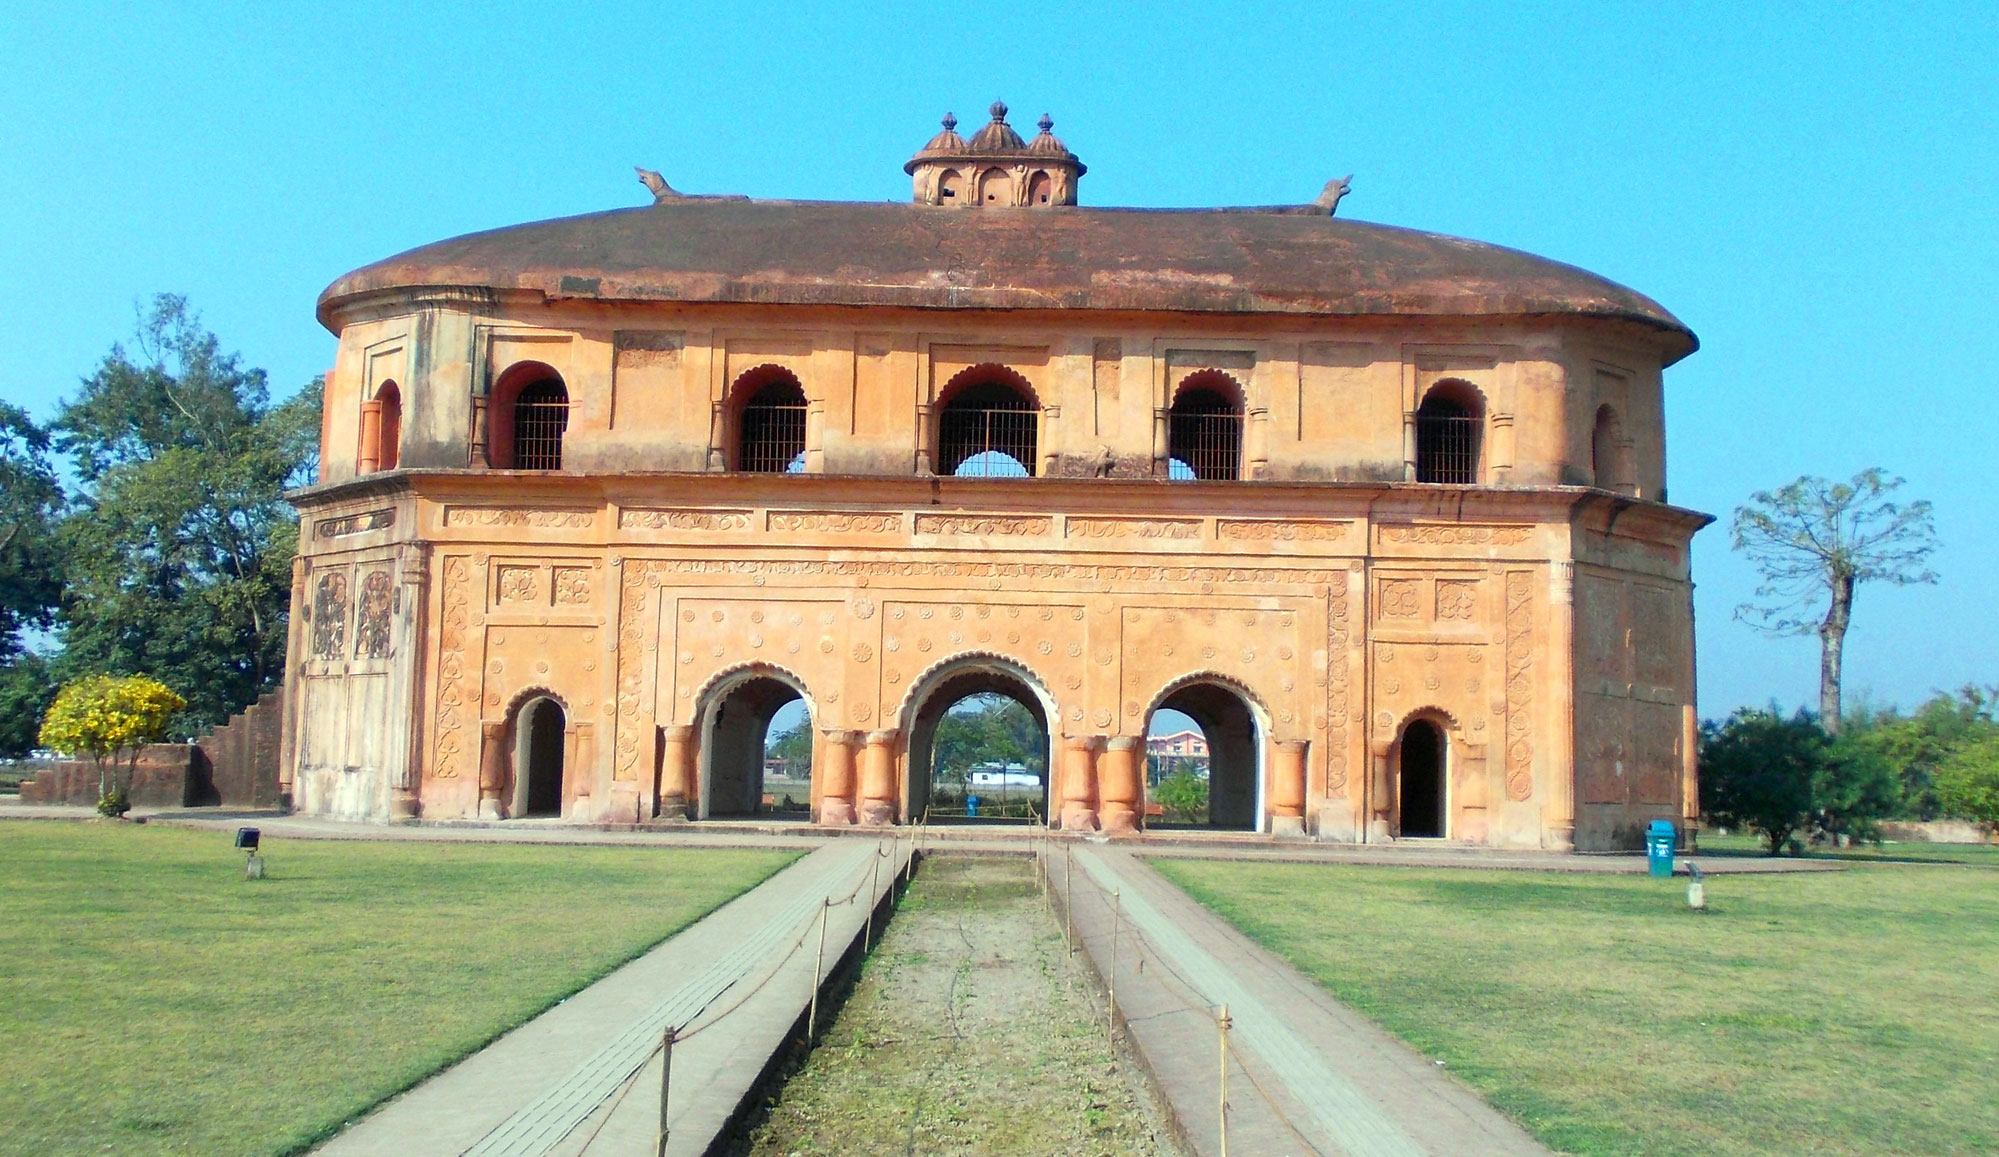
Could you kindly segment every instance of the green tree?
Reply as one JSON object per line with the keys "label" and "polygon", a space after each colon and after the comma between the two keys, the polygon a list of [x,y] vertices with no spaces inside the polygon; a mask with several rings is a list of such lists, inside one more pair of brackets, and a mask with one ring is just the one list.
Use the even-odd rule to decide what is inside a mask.
{"label": "green tree", "polygon": [[1999,736],[1999,719],[1995,719],[1995,698],[1999,698],[1999,688],[1983,688],[1968,685],[1954,694],[1938,693],[1907,716],[1895,711],[1849,713],[1846,731],[1856,742],[1878,753],[1899,780],[1901,801],[1895,814],[1924,821],[1938,818],[1945,809],[1933,781],[1940,767],[1962,747]]}
{"label": "green tree", "polygon": [[[123,815],[129,808],[130,775],[140,747],[164,736],[170,718],[186,705],[183,699],[157,680],[143,676],[117,677],[97,674],[71,681],[56,695],[41,726],[41,744],[64,754],[88,756],[96,763],[100,780],[99,811],[108,816]],[[117,773],[117,756],[122,752],[128,755],[126,775],[121,783]]]}
{"label": "green tree", "polygon": [[57,444],[73,461],[83,489],[59,533],[69,581],[60,612],[64,670],[152,671],[191,692],[182,728],[217,722],[281,682],[297,519],[282,497],[287,487],[309,481],[316,467],[320,390],[314,385],[283,405],[271,405],[263,371],[245,367],[206,330],[182,298],[162,294],[142,318],[133,354],[117,345],[55,421]]}
{"label": "green tree", "polygon": [[1821,640],[1820,717],[1829,733],[1840,730],[1843,645],[1850,623],[1855,592],[1861,583],[1877,581],[1900,585],[1937,582],[1937,576],[1924,565],[1936,546],[1929,502],[1895,503],[1888,498],[1904,481],[1871,467],[1844,484],[1807,475],[1776,491],[1760,491],[1735,512],[1730,541],[1758,567],[1763,579],[1754,602],[1738,606],[1735,617],[1768,634],[1782,635],[1818,634]]}
{"label": "green tree", "polygon": [[1774,711],[1744,708],[1720,723],[1703,724],[1699,760],[1702,809],[1712,823],[1755,830],[1767,841],[1769,854],[1776,855],[1795,836],[1871,838],[1875,821],[1893,810],[1898,796],[1893,775],[1877,752],[1828,734],[1809,712],[1801,710],[1788,719]]}
{"label": "green tree", "polygon": [[769,736],[767,744],[767,758],[784,760],[790,773],[795,776],[802,776],[810,766],[813,743],[811,722],[808,716],[793,725]]}
{"label": "green tree", "polygon": [[49,625],[61,592],[61,573],[55,530],[64,505],[64,494],[49,458],[50,435],[19,407],[0,401],[0,663],[11,662],[25,650],[24,629]]}
{"label": "green tree", "polygon": [[1949,814],[1981,824],[1990,831],[1999,831],[1999,734],[1988,733],[1955,749],[1937,768],[1935,776],[1936,791],[1943,810]]}

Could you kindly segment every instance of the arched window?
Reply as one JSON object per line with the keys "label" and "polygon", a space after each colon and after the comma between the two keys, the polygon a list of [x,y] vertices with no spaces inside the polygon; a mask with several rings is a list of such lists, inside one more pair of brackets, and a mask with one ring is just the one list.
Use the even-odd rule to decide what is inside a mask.
{"label": "arched window", "polygon": [[562,446],[568,418],[568,394],[561,375],[551,367],[537,362],[523,362],[511,367],[493,384],[487,411],[487,461],[491,466],[504,469],[555,470],[562,467]]}
{"label": "arched window", "polygon": [[377,443],[378,468],[382,470],[395,470],[399,463],[401,411],[400,394],[396,382],[390,381],[384,384],[377,393],[375,401],[379,409]]}
{"label": "arched window", "polygon": [[1053,191],[1053,180],[1047,171],[1036,171],[1030,179],[1028,189],[1028,204],[1033,205],[1046,205],[1051,202]]}
{"label": "arched window", "polygon": [[1239,388],[1232,378],[1216,370],[1192,375],[1183,383],[1172,407],[1169,423],[1169,477],[1205,480],[1237,480],[1240,476],[1242,417]]}
{"label": "arched window", "polygon": [[1445,382],[1431,388],[1416,414],[1416,478],[1417,482],[1471,485],[1478,483],[1483,407],[1478,392],[1462,382]]}
{"label": "arched window", "polygon": [[763,367],[745,374],[736,387],[744,400],[738,415],[737,470],[749,472],[803,472],[808,402],[801,385],[791,373],[776,367]]}
{"label": "arched window", "polygon": [[963,185],[963,179],[957,171],[946,171],[939,178],[939,193],[940,201],[955,203],[959,200]]}
{"label": "arched window", "polygon": [[1625,489],[1631,482],[1625,458],[1621,427],[1616,410],[1606,403],[1597,412],[1591,441],[1591,462],[1594,485],[1603,489]]}
{"label": "arched window", "polygon": [[987,477],[1034,476],[1037,464],[1038,407],[1025,380],[1000,366],[980,366],[963,372],[947,386],[949,399],[939,415],[937,473],[948,475]]}

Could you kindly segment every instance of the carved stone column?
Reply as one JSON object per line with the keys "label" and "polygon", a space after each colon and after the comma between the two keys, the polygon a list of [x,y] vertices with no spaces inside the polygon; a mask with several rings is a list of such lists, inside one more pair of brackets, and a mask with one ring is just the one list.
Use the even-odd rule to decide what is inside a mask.
{"label": "carved stone column", "polygon": [[638,822],[636,782],[610,786],[607,798],[598,799],[593,807],[599,776],[596,754],[595,725],[588,721],[574,721],[568,727],[571,738],[571,759],[566,765],[566,779],[575,785],[573,814],[579,819],[600,822]]}
{"label": "carved stone column", "polygon": [[915,474],[926,475],[933,473],[934,457],[932,447],[934,432],[932,421],[933,407],[930,402],[922,401],[917,404],[915,459]]}
{"label": "carved stone column", "polygon": [[1451,832],[1458,840],[1475,843],[1485,843],[1489,834],[1488,801],[1490,792],[1488,755],[1490,747],[1482,743],[1464,743],[1460,748],[1459,773],[1454,804],[1457,814]]}
{"label": "carved stone column", "polygon": [[658,816],[663,819],[684,820],[690,818],[692,794],[689,789],[695,773],[695,729],[687,724],[660,728],[661,751],[658,790]]}
{"label": "carved stone column", "polygon": [[1548,754],[1549,792],[1542,814],[1543,847],[1556,850],[1574,849],[1576,775],[1574,705],[1574,692],[1577,676],[1574,647],[1574,563],[1556,562],[1550,568],[1550,630],[1547,650],[1553,677],[1548,679],[1550,707],[1549,718],[1558,732]]}
{"label": "carved stone column", "polygon": [[861,795],[860,822],[872,826],[892,824],[896,817],[896,798],[894,778],[895,745],[900,733],[893,729],[868,732],[861,772]]}
{"label": "carved stone column", "polygon": [[504,819],[509,809],[502,797],[508,776],[508,754],[506,750],[506,726],[504,722],[481,722],[481,749],[479,769],[479,797],[478,814],[481,819]]}
{"label": "carved stone column", "polygon": [[1282,837],[1302,837],[1304,833],[1304,806],[1306,791],[1306,764],[1307,740],[1279,740],[1273,742],[1269,796],[1272,811],[1271,828],[1273,834]]}
{"label": "carved stone column", "polygon": [[1096,769],[1097,741],[1095,737],[1065,737],[1062,742],[1062,799],[1060,826],[1063,830],[1078,831],[1094,830],[1098,827],[1097,802],[1098,790]]}
{"label": "carved stone column", "polygon": [[1102,801],[1100,819],[1103,831],[1113,834],[1130,834],[1142,828],[1142,779],[1137,751],[1143,741],[1136,737],[1119,736],[1109,738],[1105,749],[1098,762],[1098,776]]}
{"label": "carved stone column", "polygon": [[1391,789],[1390,759],[1392,743],[1391,739],[1377,739],[1370,743],[1370,759],[1368,840],[1385,843],[1391,838],[1389,819],[1393,804]]}
{"label": "carved stone column", "polygon": [[826,825],[850,825],[857,822],[858,817],[854,803],[855,779],[855,732],[846,730],[827,730],[823,732],[824,776],[819,798],[817,822]]}
{"label": "carved stone column", "polygon": [[360,417],[358,472],[365,474],[377,471],[380,466],[381,422],[382,404],[379,400],[362,403]]}

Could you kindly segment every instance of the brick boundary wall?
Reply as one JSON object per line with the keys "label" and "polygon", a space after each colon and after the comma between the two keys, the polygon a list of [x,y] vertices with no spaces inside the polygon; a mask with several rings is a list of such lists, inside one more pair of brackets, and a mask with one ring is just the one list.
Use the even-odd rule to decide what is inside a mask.
{"label": "brick boundary wall", "polygon": [[[141,749],[132,776],[129,798],[134,807],[183,807],[218,806],[271,809],[281,805],[278,783],[279,740],[282,721],[282,693],[273,691],[192,744],[151,744]],[[98,767],[87,759],[58,761],[20,784],[20,799],[23,804],[94,805],[98,799]]]}

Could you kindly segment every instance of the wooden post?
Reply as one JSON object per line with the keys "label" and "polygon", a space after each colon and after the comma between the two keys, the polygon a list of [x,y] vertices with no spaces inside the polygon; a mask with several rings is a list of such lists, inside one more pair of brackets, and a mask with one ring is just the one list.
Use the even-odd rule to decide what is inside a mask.
{"label": "wooden post", "polygon": [[864,930],[864,956],[871,951],[871,938],[873,918],[877,901],[879,866],[882,856],[881,847],[879,841],[872,860],[870,884],[868,894],[868,904],[865,911]]}
{"label": "wooden post", "polygon": [[823,956],[830,910],[830,898],[822,898],[822,917],[821,922],[808,1021],[808,1047],[816,1035],[816,1020],[823,969]]}
{"label": "wooden post", "polygon": [[1118,941],[1121,929],[1121,890],[1113,890],[1113,928],[1107,977],[1107,1032],[1115,1038],[1115,994],[1118,951]]}
{"label": "wooden post", "polygon": [[1228,1110],[1227,1082],[1228,1078],[1228,1033],[1231,1023],[1226,1004],[1220,1006],[1217,1018],[1219,1041],[1220,1072],[1219,1077],[1219,1105],[1220,1157],[1227,1157],[1228,1147],[1228,1130],[1227,1126]]}
{"label": "wooden post", "polygon": [[1076,952],[1073,923],[1073,848],[1065,847],[1065,944],[1069,953]]}
{"label": "wooden post", "polygon": [[677,1035],[675,1026],[670,1023],[664,1029],[662,1048],[662,1067],[658,1133],[656,1157],[665,1157],[669,1134],[668,1114],[670,1095],[670,1079],[672,1050]]}

